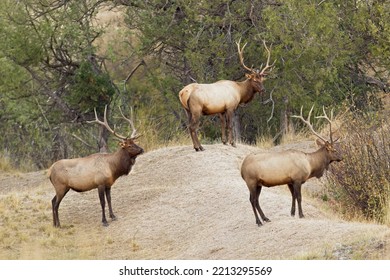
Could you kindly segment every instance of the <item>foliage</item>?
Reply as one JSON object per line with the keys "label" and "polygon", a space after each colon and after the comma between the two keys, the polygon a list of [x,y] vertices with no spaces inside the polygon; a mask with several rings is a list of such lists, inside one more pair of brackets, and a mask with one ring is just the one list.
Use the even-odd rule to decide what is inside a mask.
{"label": "foliage", "polygon": [[99,71],[94,70],[94,65],[88,61],[83,61],[75,72],[73,81],[70,86],[70,92],[73,93],[68,95],[64,98],[70,106],[77,109],[82,112],[87,112],[91,110],[91,108],[98,108],[103,109],[105,104],[109,104],[111,99],[115,95],[115,90],[108,75]]}
{"label": "foliage", "polygon": [[[389,29],[389,2],[384,0],[373,1],[243,0],[228,1],[224,0],[206,1],[163,0],[135,1],[86,0],[54,1],[26,0],[16,1],[6,0],[0,2],[0,124],[4,134],[0,135],[0,150],[11,155],[16,164],[31,160],[37,168],[43,168],[58,158],[78,156],[96,151],[108,137],[105,132],[85,122],[93,118],[93,109],[97,108],[100,118],[105,104],[110,106],[109,122],[117,123],[117,129],[124,129],[118,119],[118,105],[128,112],[133,108],[136,125],[148,140],[146,145],[150,148],[181,139],[186,132],[186,117],[178,101],[177,94],[184,85],[193,82],[210,83],[221,79],[244,80],[244,72],[239,63],[235,41],[248,42],[244,55],[246,64],[259,68],[266,58],[262,40],[272,47],[271,59],[275,61],[275,68],[265,84],[267,92],[245,107],[237,110],[236,127],[243,141],[253,143],[262,138],[272,138],[286,131],[290,114],[297,112],[302,105],[309,109],[313,103],[334,108],[345,102],[351,109],[374,112],[382,106],[376,94],[376,90],[388,91],[390,59]],[[220,137],[219,120],[217,116],[202,119],[201,134],[212,142]],[[109,23],[101,23],[104,14],[113,11],[119,16],[115,26]],[[275,106],[264,104],[271,92]]]}
{"label": "foliage", "polygon": [[378,119],[378,115],[360,115],[352,118],[346,122],[342,146],[344,161],[332,169],[332,174],[330,177],[329,189],[330,197],[335,200],[335,205],[342,210],[345,216],[349,217],[362,216],[367,219],[373,220],[383,223],[389,223],[390,215],[390,165],[390,142],[389,138],[390,132],[390,125],[387,119],[382,117]]}

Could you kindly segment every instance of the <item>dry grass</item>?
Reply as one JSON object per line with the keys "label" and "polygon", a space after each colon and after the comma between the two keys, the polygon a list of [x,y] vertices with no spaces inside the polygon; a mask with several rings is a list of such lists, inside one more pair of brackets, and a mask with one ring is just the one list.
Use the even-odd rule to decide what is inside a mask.
{"label": "dry grass", "polygon": [[2,154],[0,154],[0,171],[6,172],[10,172],[14,169],[12,165],[11,161],[8,155]]}
{"label": "dry grass", "polygon": [[[191,146],[165,147],[140,156],[131,174],[118,180],[113,187],[112,193],[114,210],[119,220],[111,223],[109,227],[102,227],[100,206],[96,190],[85,193],[69,192],[63,201],[59,210],[62,228],[53,228],[50,202],[54,194],[53,188],[42,172],[14,175],[0,174],[0,259],[212,259],[327,259],[348,258],[381,259],[387,256],[381,246],[386,248],[386,227],[364,223],[347,223],[334,218],[317,206],[321,201],[312,202],[308,196],[304,196],[304,208],[307,219],[290,218],[289,211],[291,196],[285,187],[265,189],[261,198],[262,207],[272,221],[261,228],[256,227],[248,199],[248,190],[239,175],[240,163],[245,155],[259,149],[239,144],[237,148],[217,144],[205,145],[206,151],[199,153],[194,152]],[[281,148],[291,147],[305,150],[309,142],[300,145],[296,143]],[[307,188],[318,186],[318,181],[311,181]]]}

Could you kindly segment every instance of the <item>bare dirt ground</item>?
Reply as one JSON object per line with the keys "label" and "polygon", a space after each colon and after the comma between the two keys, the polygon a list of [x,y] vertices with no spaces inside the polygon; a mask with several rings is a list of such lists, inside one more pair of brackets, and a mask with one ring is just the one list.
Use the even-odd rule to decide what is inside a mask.
{"label": "bare dirt ground", "polygon": [[[101,213],[97,190],[84,193],[69,192],[60,206],[61,229],[53,229],[50,201],[54,195],[54,190],[43,171],[24,174],[0,174],[0,259],[303,259],[389,259],[390,230],[387,226],[365,223],[343,221],[327,210],[326,204],[313,196],[310,190],[317,191],[321,188],[321,182],[312,178],[304,185],[303,201],[304,219],[290,217],[291,196],[286,186],[263,189],[260,199],[261,206],[271,222],[257,228],[249,200],[249,193],[239,171],[241,162],[247,154],[261,149],[243,145],[234,148],[220,144],[205,145],[206,151],[197,153],[189,146],[169,147],[146,153],[140,156],[130,174],[117,180],[112,190],[113,209],[119,220],[110,222],[109,228],[101,226]],[[310,141],[274,148],[276,149],[295,148],[308,151],[314,148]]]}

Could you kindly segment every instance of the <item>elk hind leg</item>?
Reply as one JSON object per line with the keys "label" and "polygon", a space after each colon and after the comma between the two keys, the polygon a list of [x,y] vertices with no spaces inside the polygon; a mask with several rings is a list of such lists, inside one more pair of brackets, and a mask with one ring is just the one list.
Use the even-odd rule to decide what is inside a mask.
{"label": "elk hind leg", "polygon": [[198,151],[203,151],[204,149],[201,145],[199,140],[198,137],[197,132],[199,125],[200,118],[201,114],[199,113],[191,113],[193,112],[189,113],[189,127],[190,133],[194,147],[195,150]]}

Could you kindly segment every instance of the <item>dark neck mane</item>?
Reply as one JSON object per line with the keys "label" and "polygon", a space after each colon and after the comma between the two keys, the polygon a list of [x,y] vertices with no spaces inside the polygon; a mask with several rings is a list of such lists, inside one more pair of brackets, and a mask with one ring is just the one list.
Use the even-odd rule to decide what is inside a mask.
{"label": "dark neck mane", "polygon": [[322,147],[316,151],[311,153],[307,153],[308,156],[312,167],[310,177],[315,177],[320,178],[326,170],[327,170],[330,163],[327,152],[325,147]]}
{"label": "dark neck mane", "polygon": [[113,159],[110,163],[110,166],[114,177],[117,178],[124,175],[128,175],[131,170],[132,166],[135,162],[136,156],[132,157],[130,155],[125,149],[121,148],[118,151],[113,154]]}
{"label": "dark neck mane", "polygon": [[240,93],[241,97],[240,104],[245,104],[251,102],[254,97],[256,92],[254,88],[251,83],[252,83],[250,79],[246,79],[245,81],[239,82],[237,83],[240,85],[241,91]]}

